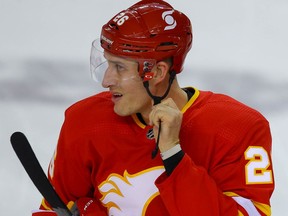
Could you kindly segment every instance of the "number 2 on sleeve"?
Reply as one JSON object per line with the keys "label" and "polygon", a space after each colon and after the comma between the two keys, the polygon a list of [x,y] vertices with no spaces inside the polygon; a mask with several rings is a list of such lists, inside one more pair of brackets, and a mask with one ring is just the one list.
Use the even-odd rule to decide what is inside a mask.
{"label": "number 2 on sleeve", "polygon": [[270,160],[267,152],[263,147],[259,146],[252,146],[248,147],[244,154],[245,155],[245,159],[248,160],[248,161],[245,167],[246,184],[268,184],[273,183],[272,171],[268,169],[270,165]]}

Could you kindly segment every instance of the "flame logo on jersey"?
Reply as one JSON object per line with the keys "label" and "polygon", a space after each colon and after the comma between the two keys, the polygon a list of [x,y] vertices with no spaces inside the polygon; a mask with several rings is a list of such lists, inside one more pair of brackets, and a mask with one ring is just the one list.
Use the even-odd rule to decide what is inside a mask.
{"label": "flame logo on jersey", "polygon": [[99,190],[102,195],[101,201],[108,211],[108,216],[136,216],[145,215],[146,210],[151,201],[160,194],[157,188],[154,183],[157,177],[162,174],[164,170],[163,166],[157,166],[132,175],[125,171],[123,176],[116,174],[112,174],[103,182],[99,186]]}
{"label": "flame logo on jersey", "polygon": [[173,10],[169,10],[171,11],[166,11],[162,13],[162,19],[167,23],[165,24],[169,24],[163,29],[166,30],[170,30],[175,28],[177,24],[176,20],[174,18],[171,14],[175,11]]}

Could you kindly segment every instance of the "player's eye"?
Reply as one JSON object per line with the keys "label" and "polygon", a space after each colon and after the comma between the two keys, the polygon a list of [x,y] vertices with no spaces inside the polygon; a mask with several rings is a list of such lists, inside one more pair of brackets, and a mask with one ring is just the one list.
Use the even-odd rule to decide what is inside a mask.
{"label": "player's eye", "polygon": [[120,64],[116,64],[115,66],[118,72],[124,71],[126,68],[125,69],[124,65]]}

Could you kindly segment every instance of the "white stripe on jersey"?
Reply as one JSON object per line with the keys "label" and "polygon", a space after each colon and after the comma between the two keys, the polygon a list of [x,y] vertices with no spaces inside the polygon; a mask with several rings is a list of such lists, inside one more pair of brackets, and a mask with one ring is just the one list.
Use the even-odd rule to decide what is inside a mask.
{"label": "white stripe on jersey", "polygon": [[241,197],[232,197],[235,201],[245,209],[249,216],[261,216],[254,205],[250,199],[248,199]]}

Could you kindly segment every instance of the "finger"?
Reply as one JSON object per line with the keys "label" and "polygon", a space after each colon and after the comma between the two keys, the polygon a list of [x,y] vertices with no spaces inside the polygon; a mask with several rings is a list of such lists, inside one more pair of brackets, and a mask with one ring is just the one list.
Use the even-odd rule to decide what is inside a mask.
{"label": "finger", "polygon": [[158,127],[159,125],[160,120],[161,122],[161,115],[159,114],[159,110],[155,109],[153,109],[149,115],[149,125],[157,126]]}
{"label": "finger", "polygon": [[168,106],[175,109],[179,109],[178,108],[176,104],[172,98],[168,98],[164,100],[163,100],[160,105],[163,105]]}

